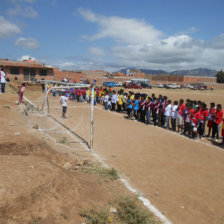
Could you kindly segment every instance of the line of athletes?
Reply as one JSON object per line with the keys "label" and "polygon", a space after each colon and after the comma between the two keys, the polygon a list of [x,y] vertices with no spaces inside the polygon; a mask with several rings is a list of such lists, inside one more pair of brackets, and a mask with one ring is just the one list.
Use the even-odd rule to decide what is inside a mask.
{"label": "line of athletes", "polygon": [[[195,139],[199,136],[202,140],[205,136],[206,126],[208,127],[208,132],[206,137],[215,139],[217,142],[220,138],[221,130],[222,128],[222,137],[224,134],[223,112],[221,104],[210,103],[210,107],[209,110],[204,102],[187,99],[185,103],[183,99],[173,102],[165,96],[160,95],[157,97],[153,93],[151,97],[146,94],[135,93],[130,91],[128,93],[121,90],[117,92],[111,89],[103,89],[95,88],[95,103],[97,102],[103,104],[106,110],[121,112],[127,112],[127,119],[135,118],[135,120],[148,124],[152,124],[170,129],[170,123],[171,125],[171,130],[176,131],[176,126],[178,132],[193,138]],[[72,96],[73,100],[90,102],[91,96],[90,90],[80,90],[78,89],[73,92]],[[224,141],[221,142],[224,146]]]}

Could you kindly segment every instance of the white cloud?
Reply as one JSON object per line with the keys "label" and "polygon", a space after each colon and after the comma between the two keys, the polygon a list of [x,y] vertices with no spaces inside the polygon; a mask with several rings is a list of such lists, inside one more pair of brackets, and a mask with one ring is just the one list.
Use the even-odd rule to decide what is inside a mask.
{"label": "white cloud", "polygon": [[36,39],[32,38],[25,38],[21,37],[19,38],[13,43],[17,46],[21,46],[22,48],[29,49],[35,49],[39,47],[40,45],[40,44]]}
{"label": "white cloud", "polygon": [[89,38],[93,40],[105,38],[112,38],[123,43],[135,44],[136,43],[147,43],[152,41],[158,38],[162,35],[162,32],[156,29],[151,25],[141,20],[135,19],[130,19],[118,17],[112,16],[114,17],[107,17],[100,15],[95,14],[91,11],[89,10],[79,9],[79,12],[84,19],[88,21],[96,23],[99,25],[100,29],[96,34]]}
{"label": "white cloud", "polygon": [[8,37],[18,34],[22,33],[21,29],[16,25],[10,22],[4,18],[5,17],[0,16],[0,37]]}
{"label": "white cloud", "polygon": [[37,18],[38,16],[38,12],[32,7],[31,6],[25,7],[24,8],[18,5],[15,8],[11,9],[8,10],[7,13],[9,16],[21,16],[27,18]]}
{"label": "white cloud", "polygon": [[37,60],[35,58],[29,55],[24,55],[18,60],[20,61],[32,59],[30,60]]}
{"label": "white cloud", "polygon": [[[215,69],[224,69],[223,59],[224,57],[224,33],[210,41],[193,38],[191,34],[198,30],[193,26],[186,31],[179,32],[175,35],[166,35],[161,31],[144,21],[133,18],[124,18],[112,16],[108,17],[97,14],[89,10],[79,9],[78,11],[85,20],[98,25],[99,30],[94,33],[90,36],[85,36],[85,41],[90,40],[95,40],[107,38],[113,39],[116,43],[111,47],[109,55],[111,57],[107,59],[106,65],[111,71],[113,68],[117,71],[119,67],[132,67],[158,69],[163,69],[169,71],[180,69],[191,69],[197,67],[205,67]],[[90,53],[97,53],[97,49],[91,49]]]}
{"label": "white cloud", "polygon": [[152,44],[141,44],[121,46],[116,46],[111,49],[114,59],[120,63],[130,66],[145,68],[163,69],[169,71],[180,69],[191,69],[197,67],[203,67],[214,68],[212,69],[223,67],[222,59],[224,55],[224,49],[220,49],[218,50],[210,47],[206,47],[207,45],[204,41],[200,40],[196,40],[189,36],[185,35],[180,35],[178,36],[171,36],[165,39],[156,41]]}
{"label": "white cloud", "polygon": [[211,47],[218,49],[224,49],[224,34],[221,34],[221,35],[212,39],[211,43]]}
{"label": "white cloud", "polygon": [[89,49],[89,53],[93,55],[99,56],[103,56],[104,55],[104,51],[100,48],[96,47],[92,47]]}

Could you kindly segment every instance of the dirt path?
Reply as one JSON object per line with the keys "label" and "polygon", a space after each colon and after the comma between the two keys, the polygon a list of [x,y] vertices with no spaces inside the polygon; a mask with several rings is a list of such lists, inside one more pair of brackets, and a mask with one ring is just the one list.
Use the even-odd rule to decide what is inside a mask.
{"label": "dirt path", "polygon": [[164,212],[169,219],[174,223],[184,223],[188,224],[197,223],[209,223],[220,224],[224,222],[224,158],[224,152],[220,148],[210,145],[202,144],[165,130],[125,119],[123,115],[98,109],[95,109],[95,131],[94,144],[95,152],[100,155],[106,163],[116,168],[129,179],[130,183],[155,205],[159,210]]}

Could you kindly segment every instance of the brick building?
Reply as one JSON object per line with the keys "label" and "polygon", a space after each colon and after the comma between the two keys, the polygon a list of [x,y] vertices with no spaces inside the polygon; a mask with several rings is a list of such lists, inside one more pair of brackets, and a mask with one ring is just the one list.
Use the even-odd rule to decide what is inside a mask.
{"label": "brick building", "polygon": [[16,76],[18,80],[25,81],[29,81],[34,79],[35,78],[39,80],[42,78],[46,79],[51,80],[54,78],[54,74],[53,67],[51,66],[47,66],[43,64],[41,64],[34,60],[28,59],[30,60],[18,61],[13,61],[6,59],[0,59],[0,67],[3,67],[5,72],[7,75],[9,79],[15,79]]}
{"label": "brick building", "polygon": [[186,76],[174,75],[164,74],[158,75],[154,74],[150,75],[146,74],[145,77],[149,80],[152,85],[154,85],[157,83],[167,84],[170,83],[185,84],[183,85],[198,83],[203,83],[207,85],[211,85],[216,83],[216,77],[197,76]]}

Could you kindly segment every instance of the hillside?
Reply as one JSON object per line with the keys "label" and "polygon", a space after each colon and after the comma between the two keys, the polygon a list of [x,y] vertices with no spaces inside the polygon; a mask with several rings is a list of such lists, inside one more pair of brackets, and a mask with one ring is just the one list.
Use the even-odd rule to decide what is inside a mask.
{"label": "hillside", "polygon": [[[216,72],[218,71],[205,68],[200,68],[189,70],[178,70],[170,72],[169,72],[162,70],[145,69],[141,69],[141,68],[137,70],[139,70],[144,73],[147,74],[154,74],[161,75],[168,74],[172,75],[189,76],[202,76],[213,77],[218,73]],[[125,74],[126,74],[126,70],[132,68],[128,68],[126,69],[122,69],[119,71]]]}

